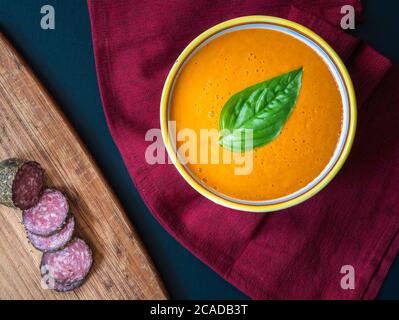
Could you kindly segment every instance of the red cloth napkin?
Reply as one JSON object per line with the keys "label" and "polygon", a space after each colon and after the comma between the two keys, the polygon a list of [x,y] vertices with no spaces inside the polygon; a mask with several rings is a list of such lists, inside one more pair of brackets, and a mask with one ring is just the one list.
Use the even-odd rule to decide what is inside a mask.
{"label": "red cloth napkin", "polygon": [[[295,1],[291,0],[167,1],[158,0],[146,1],[102,1],[88,0],[99,84],[106,116],[111,132],[134,182],[146,204],[161,224],[190,251],[228,281],[255,299],[370,299],[375,297],[399,248],[399,192],[399,140],[396,135],[399,119],[399,70],[373,49],[339,29],[340,7],[345,4],[352,4],[360,16],[362,4],[356,0]],[[162,88],[168,72],[177,56],[192,39],[208,28],[222,21],[235,17],[254,14],[280,16],[297,21],[311,28],[327,40],[346,62],[355,84],[360,107],[357,134],[352,152],[343,169],[330,185],[316,196],[302,204],[284,211],[270,214],[254,214],[231,210],[214,204],[189,187],[172,165],[148,165],[144,159],[145,150],[149,143],[143,140],[147,129],[159,127],[159,105]],[[355,290],[343,290],[340,285],[341,277],[340,270],[343,265],[352,265],[355,270]]]}

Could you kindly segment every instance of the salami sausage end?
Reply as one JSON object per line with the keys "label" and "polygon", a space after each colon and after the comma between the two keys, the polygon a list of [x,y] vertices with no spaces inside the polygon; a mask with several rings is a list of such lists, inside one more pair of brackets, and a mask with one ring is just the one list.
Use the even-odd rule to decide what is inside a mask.
{"label": "salami sausage end", "polygon": [[38,163],[33,161],[27,161],[15,158],[11,158],[0,162],[0,203],[10,207],[19,208],[23,210],[34,206],[38,201],[44,185],[44,171]]}

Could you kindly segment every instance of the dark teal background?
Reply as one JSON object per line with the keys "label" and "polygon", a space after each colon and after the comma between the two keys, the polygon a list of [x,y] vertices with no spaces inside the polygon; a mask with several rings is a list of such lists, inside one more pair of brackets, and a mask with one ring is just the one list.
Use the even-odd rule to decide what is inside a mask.
{"label": "dark teal background", "polygon": [[[106,124],[100,99],[95,70],[89,18],[85,0],[0,0],[0,27],[23,56],[56,100],[88,148],[119,198],[141,237],[161,276],[171,297],[179,299],[242,299],[247,297],[225,281],[187,251],[178,243],[160,226],[147,209],[134,187],[117,149],[111,137]],[[393,60],[399,63],[399,29],[397,25],[397,18],[399,10],[399,1],[382,1],[370,0],[363,1],[365,9],[363,22],[353,33],[372,44],[378,50]],[[387,299],[399,299],[399,261],[398,258],[392,267],[378,298]],[[41,30],[40,25],[40,7],[50,3],[55,9],[56,30]]]}

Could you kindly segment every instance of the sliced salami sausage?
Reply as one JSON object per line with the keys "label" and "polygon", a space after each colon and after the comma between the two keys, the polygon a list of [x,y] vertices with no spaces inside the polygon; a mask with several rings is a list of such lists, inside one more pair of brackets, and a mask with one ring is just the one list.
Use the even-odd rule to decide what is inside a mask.
{"label": "sliced salami sausage", "polygon": [[43,279],[47,279],[46,283],[54,283],[54,289],[60,291],[65,291],[72,290],[76,285],[80,285],[79,282],[83,282],[87,275],[92,265],[92,251],[85,241],[80,238],[75,238],[63,249],[54,252],[44,253],[41,262],[41,274]]}
{"label": "sliced salami sausage", "polygon": [[39,250],[43,252],[48,252],[55,251],[59,249],[64,247],[71,239],[74,233],[75,225],[75,220],[74,215],[70,214],[63,228],[58,232],[53,235],[47,237],[34,234],[28,231],[28,238],[34,247]]}
{"label": "sliced salami sausage", "polygon": [[44,183],[44,171],[38,163],[33,161],[27,161],[15,158],[0,161],[0,203],[10,207],[16,207],[24,210],[36,205],[39,200]]}
{"label": "sliced salami sausage", "polygon": [[69,208],[68,203],[64,195],[60,191],[53,189],[45,189],[38,203],[33,207],[23,211],[23,215],[22,219],[27,231],[40,236],[48,236],[52,235],[61,229],[67,220]]}

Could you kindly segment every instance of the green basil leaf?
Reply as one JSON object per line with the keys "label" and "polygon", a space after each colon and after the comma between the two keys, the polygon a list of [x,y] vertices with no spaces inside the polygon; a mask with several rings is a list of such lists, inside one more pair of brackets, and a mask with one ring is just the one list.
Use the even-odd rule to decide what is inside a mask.
{"label": "green basil leaf", "polygon": [[[219,143],[223,146],[233,151],[243,152],[266,144],[273,140],[278,136],[293,110],[297,100],[301,86],[303,71],[303,67],[254,85],[243,90],[235,94],[227,101],[222,110],[220,115],[219,124],[221,133]],[[244,134],[249,132],[252,131],[252,134]]]}

